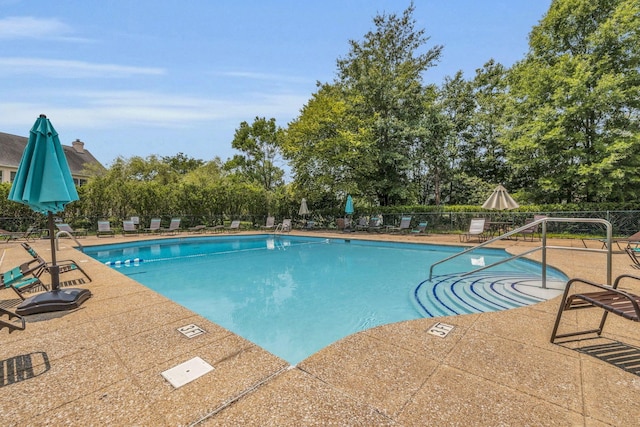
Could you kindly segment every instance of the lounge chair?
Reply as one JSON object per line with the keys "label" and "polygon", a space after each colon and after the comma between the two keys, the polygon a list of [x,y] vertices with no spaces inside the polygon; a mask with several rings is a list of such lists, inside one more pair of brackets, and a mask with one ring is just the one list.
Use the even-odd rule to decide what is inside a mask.
{"label": "lounge chair", "polygon": [[115,231],[111,229],[109,221],[98,221],[98,230],[96,234],[97,237],[100,237],[104,235],[114,237],[115,235]]}
{"label": "lounge chair", "polygon": [[387,231],[392,233],[397,232],[402,233],[408,231],[409,231],[411,223],[412,217],[410,216],[403,216],[398,227],[392,226],[387,227]]}
{"label": "lounge chair", "polygon": [[290,232],[292,227],[292,220],[290,219],[284,219],[282,223],[280,225],[280,231],[285,232]]}
{"label": "lounge chair", "polygon": [[135,235],[139,234],[139,230],[136,228],[135,223],[131,220],[123,220],[123,229],[122,231],[123,235]]}
{"label": "lounge chair", "polygon": [[14,267],[10,270],[0,274],[0,287],[13,289],[20,299],[25,300],[25,298],[23,294],[36,288],[41,287],[45,290],[49,289],[42,283],[38,277],[33,276],[27,276],[30,267],[26,267],[26,263],[21,266]]}
{"label": "lounge chair", "polygon": [[87,231],[86,229],[82,229],[74,230],[72,227],[65,223],[58,223],[56,224],[55,224],[59,231],[63,231],[68,233],[73,237],[87,236]]}
{"label": "lounge chair", "polygon": [[337,218],[336,221],[336,227],[340,230],[347,232],[351,231],[351,219],[347,218]]}
{"label": "lounge chair", "polygon": [[240,220],[232,220],[229,227],[224,230],[226,230],[230,232],[236,232],[240,230]]}
{"label": "lounge chair", "polygon": [[355,230],[358,231],[366,231],[368,230],[369,222],[366,217],[361,217],[358,219],[358,223],[355,226]]}
{"label": "lounge chair", "polygon": [[414,234],[424,234],[426,233],[426,229],[428,225],[428,222],[426,221],[422,222],[420,222],[417,227],[417,228],[411,230],[411,233]]}
{"label": "lounge chair", "polygon": [[378,232],[381,230],[382,226],[382,221],[381,217],[372,217],[369,221],[367,229],[368,232],[374,231]]}
{"label": "lounge chair", "polygon": [[148,228],[144,228],[144,231],[152,233],[156,232],[160,232],[161,223],[161,219],[159,218],[154,218],[150,220],[150,225]]}
{"label": "lounge chair", "polygon": [[266,229],[273,229],[275,226],[275,217],[271,216],[268,216],[266,220],[266,224],[263,226],[261,226],[261,228]]}
{"label": "lounge chair", "polygon": [[[93,280],[74,260],[69,259],[65,260],[57,260],[56,265],[59,271],[59,275],[76,272],[84,276],[79,278],[73,277],[61,283],[61,285],[67,284],[72,285],[90,282]],[[51,264],[43,259],[28,243],[21,243],[21,245],[33,258],[31,266],[22,269],[24,274],[30,274],[38,278],[40,278],[44,272],[48,274]],[[25,263],[22,267],[26,267]]]}
{"label": "lounge chair", "polygon": [[24,239],[28,242],[30,240],[35,241],[35,237],[39,229],[35,227],[28,227],[27,231],[21,232],[12,232],[0,229],[0,238],[4,238],[6,243],[12,240],[17,240]]}
{"label": "lounge chair", "polygon": [[483,218],[475,218],[471,220],[468,232],[460,235],[460,241],[469,242],[473,237],[477,238],[481,242],[485,240],[486,238],[485,224],[486,220]]}
{"label": "lounge chair", "polygon": [[632,266],[635,268],[639,268],[640,270],[640,248],[634,247],[628,244],[626,248],[625,246],[625,252],[628,254],[634,265]]}
{"label": "lounge chair", "polygon": [[[617,288],[623,279],[632,279],[638,282],[640,277],[624,274],[617,277],[612,286],[601,284],[578,278],[570,280],[567,284],[560,305],[550,340],[553,344],[556,339],[594,333],[600,337],[607,319],[608,313],[612,313],[632,321],[640,322],[640,296]],[[594,308],[604,309],[598,328],[559,334],[557,334],[563,312],[577,309]],[[590,292],[575,291],[570,295],[571,287],[576,284],[581,287],[596,288]]]}
{"label": "lounge chair", "polygon": [[[25,330],[25,321],[23,317],[17,314],[5,309],[0,306],[0,330],[5,327],[9,329],[9,334],[15,330]],[[1,318],[6,315],[8,317],[7,320]],[[11,319],[17,319],[15,321]]]}
{"label": "lounge chair", "polygon": [[[531,241],[533,241],[536,233],[540,234],[539,233],[540,224],[536,224],[522,231],[518,234],[526,241],[528,236],[530,236]],[[534,215],[534,217],[526,220],[525,224],[533,222],[546,217],[545,215]]]}
{"label": "lounge chair", "polygon": [[189,227],[189,232],[194,233],[204,233],[204,230],[205,232],[207,228],[206,225],[195,225],[197,226]]}
{"label": "lounge chair", "polygon": [[226,230],[226,227],[223,225],[215,225],[211,227],[206,227],[206,231],[209,231],[213,233],[220,233]]}
{"label": "lounge chair", "polygon": [[181,219],[179,218],[172,218],[169,227],[165,229],[161,227],[160,232],[162,233],[175,234],[179,232],[180,231],[180,227]]}

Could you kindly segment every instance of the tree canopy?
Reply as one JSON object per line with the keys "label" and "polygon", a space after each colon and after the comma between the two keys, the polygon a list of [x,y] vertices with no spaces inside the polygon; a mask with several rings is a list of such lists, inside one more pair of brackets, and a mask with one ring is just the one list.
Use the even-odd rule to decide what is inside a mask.
{"label": "tree canopy", "polygon": [[[182,153],[169,157],[117,159],[107,171],[99,171],[82,190],[77,212],[108,212],[113,215],[164,212],[204,215],[291,213],[303,197],[318,210],[339,206],[348,193],[353,195],[361,206],[479,204],[494,185],[503,183],[521,203],[626,202],[640,198],[640,61],[640,3],[636,0],[553,0],[548,11],[530,33],[528,53],[510,69],[490,58],[469,78],[459,71],[439,84],[425,83],[423,76],[446,52],[442,46],[430,45],[426,30],[416,27],[414,3],[400,14],[379,14],[362,40],[350,40],[348,53],[336,61],[335,80],[319,84],[296,118],[281,128],[274,118],[256,117],[253,123],[241,122],[230,145],[239,153],[226,161],[192,159]],[[285,171],[291,171],[292,182],[284,183]]]}

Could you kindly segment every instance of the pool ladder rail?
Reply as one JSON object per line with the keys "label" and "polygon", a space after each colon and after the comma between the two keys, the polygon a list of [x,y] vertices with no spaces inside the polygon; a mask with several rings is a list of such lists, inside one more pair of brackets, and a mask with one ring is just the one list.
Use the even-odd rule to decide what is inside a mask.
{"label": "pool ladder rail", "polygon": [[84,252],[84,249],[82,245],[77,239],[77,238],[67,231],[65,230],[61,230],[56,233],[55,238],[55,247],[58,252],[59,250],[59,237],[62,235],[66,235],[75,241],[75,242],[78,246],[81,252]]}
{"label": "pool ladder rail", "polygon": [[[433,277],[433,270],[438,265],[496,242],[510,237],[534,226],[538,225],[542,225],[541,240],[541,245],[524,252],[482,267],[461,274],[462,277],[499,265],[512,260],[521,258],[538,251],[542,251],[542,288],[547,289],[547,249],[554,249],[604,253],[607,259],[606,264],[607,272],[606,270],[607,284],[610,285],[612,280],[612,226],[610,222],[606,220],[597,218],[566,218],[544,217],[529,223],[503,234],[441,260],[431,265],[429,273],[429,282]],[[597,223],[606,225],[606,249],[599,249],[561,246],[553,246],[547,245],[547,222],[580,223]]]}

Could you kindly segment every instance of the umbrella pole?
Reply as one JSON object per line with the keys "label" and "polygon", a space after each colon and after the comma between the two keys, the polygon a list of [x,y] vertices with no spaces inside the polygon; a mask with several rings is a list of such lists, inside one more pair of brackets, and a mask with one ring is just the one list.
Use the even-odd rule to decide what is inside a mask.
{"label": "umbrella pole", "polygon": [[48,224],[50,240],[52,257],[52,264],[49,268],[50,273],[52,282],[52,290],[58,290],[60,286],[59,281],[59,266],[57,266],[56,256],[55,239],[55,230],[53,216],[53,214],[50,210],[48,213]]}

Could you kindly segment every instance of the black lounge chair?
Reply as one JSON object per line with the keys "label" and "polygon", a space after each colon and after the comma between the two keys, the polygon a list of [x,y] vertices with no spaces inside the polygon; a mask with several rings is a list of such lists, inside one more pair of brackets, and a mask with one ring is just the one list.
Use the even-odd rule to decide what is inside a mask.
{"label": "black lounge chair", "polygon": [[[88,274],[73,260],[60,260],[56,261],[56,265],[58,266],[60,275],[67,273],[77,272],[85,277],[77,277],[67,280],[61,282],[61,286],[79,284],[91,282],[92,280]],[[21,243],[22,247],[33,257],[32,261],[33,265],[25,274],[30,274],[39,279],[45,271],[48,275],[51,264],[47,262],[27,243]]]}
{"label": "black lounge chair", "polygon": [[640,268],[640,260],[638,257],[640,256],[640,252],[638,248],[632,247],[628,244],[626,248],[625,246],[625,251],[633,262],[634,264],[634,268]]}
{"label": "black lounge chair", "polygon": [[[15,330],[25,330],[25,322],[22,316],[12,312],[0,307],[0,330],[5,327],[9,329],[9,334]],[[2,317],[6,315],[7,316],[6,320]]]}
{"label": "black lounge chair", "polygon": [[[609,313],[615,314],[631,321],[640,322],[640,296],[618,289],[620,282],[624,279],[632,279],[640,282],[640,277],[624,274],[617,277],[612,286],[601,284],[578,278],[570,280],[567,284],[560,305],[552,333],[550,342],[554,343],[556,339],[595,333],[599,336],[602,332]],[[598,328],[580,331],[558,334],[558,330],[563,312],[565,311],[595,307],[605,310],[604,311]],[[571,287],[576,284],[581,284],[598,290],[587,292],[577,292],[570,294]]]}
{"label": "black lounge chair", "polygon": [[29,240],[36,241],[36,234],[39,233],[39,229],[35,227],[29,227],[26,231],[22,232],[12,232],[0,229],[0,238],[4,238],[6,243],[12,240],[18,240],[23,239],[28,242]]}

